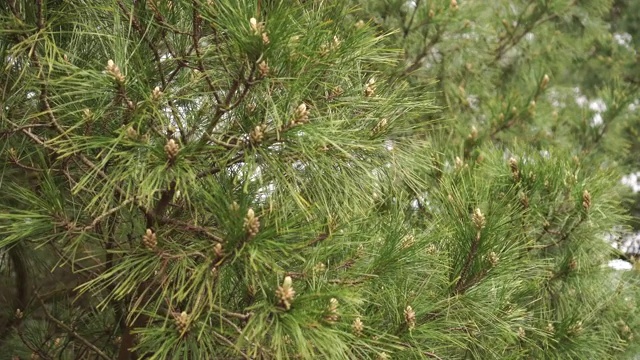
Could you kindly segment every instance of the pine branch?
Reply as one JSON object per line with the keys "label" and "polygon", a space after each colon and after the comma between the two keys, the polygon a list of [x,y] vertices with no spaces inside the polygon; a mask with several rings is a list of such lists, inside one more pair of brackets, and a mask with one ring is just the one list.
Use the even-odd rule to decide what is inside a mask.
{"label": "pine branch", "polygon": [[90,225],[85,226],[82,230],[83,231],[89,231],[96,227],[99,223],[109,216],[117,212],[129,204],[136,201],[135,197],[123,201],[117,206],[110,209],[106,211],[97,217],[92,221]]}
{"label": "pine branch", "polygon": [[70,327],[59,320],[52,315],[48,310],[46,305],[38,293],[37,291],[35,294],[40,303],[43,310],[47,318],[59,327],[64,330],[70,335],[82,343],[87,347],[93,351],[98,357],[107,360],[113,360],[90,341],[79,334]]}
{"label": "pine branch", "polygon": [[200,39],[200,24],[201,20],[198,12],[198,5],[195,0],[191,2],[193,7],[192,26],[192,46],[195,52],[197,59],[197,67],[200,72],[203,76],[208,86],[211,93],[214,97],[216,101],[216,106],[219,106],[222,102],[218,94],[219,89],[214,86],[212,81],[207,71],[204,66],[202,59],[202,55],[200,51],[199,43]]}
{"label": "pine branch", "polygon": [[[416,58],[412,64],[404,70],[404,76],[412,73],[418,69],[423,65],[423,61],[429,54],[432,48],[439,42],[442,35],[445,29],[445,26],[436,26],[436,32],[429,42],[429,43],[424,46],[420,54],[417,55]],[[425,40],[428,34],[428,32],[425,36]]]}
{"label": "pine branch", "polygon": [[[31,283],[24,256],[21,252],[22,245],[17,244],[7,250],[15,275],[16,296],[13,301],[11,310],[25,312],[28,302],[28,289]],[[2,345],[10,334],[10,330],[20,325],[21,317],[17,316],[13,316],[4,323],[0,328],[0,347]]]}
{"label": "pine branch", "polygon": [[466,290],[467,286],[467,281],[470,280],[466,278],[468,272],[474,260],[478,250],[480,242],[481,236],[481,232],[482,231],[478,230],[476,236],[472,242],[471,247],[468,253],[457,282],[455,288],[455,293],[461,294]]}

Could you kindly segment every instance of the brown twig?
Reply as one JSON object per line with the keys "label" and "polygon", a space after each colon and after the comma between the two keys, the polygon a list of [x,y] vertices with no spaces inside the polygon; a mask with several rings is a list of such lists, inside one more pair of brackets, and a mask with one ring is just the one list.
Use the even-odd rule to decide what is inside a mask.
{"label": "brown twig", "polygon": [[457,282],[455,288],[455,293],[462,293],[466,289],[465,282],[467,281],[466,277],[469,270],[474,260],[478,250],[481,237],[481,233],[479,229],[476,235],[473,240],[469,251],[466,258]]}
{"label": "brown twig", "polygon": [[15,330],[22,343],[30,350],[41,358],[45,360],[53,360],[52,356],[51,358],[47,353],[45,353],[38,347],[33,346],[30,341],[27,340],[21,330],[17,328],[15,328]]}
{"label": "brown twig", "polygon": [[163,217],[160,221],[162,223],[166,223],[175,225],[179,226],[188,231],[194,231],[204,235],[213,240],[220,243],[224,244],[225,240],[219,236],[216,235],[207,229],[203,227],[191,224],[167,217]]}
{"label": "brown twig", "polygon": [[409,74],[415,71],[420,68],[423,64],[424,58],[428,56],[431,50],[438,42],[444,30],[443,28],[437,27],[436,29],[436,33],[433,38],[432,37],[429,43],[425,45],[420,54],[416,56],[416,58],[412,64],[403,71],[405,75]]}
{"label": "brown twig", "polygon": [[197,2],[192,0],[193,12],[193,20],[192,18],[193,26],[192,35],[191,35],[193,44],[192,46],[196,54],[197,60],[198,69],[203,75],[208,86],[210,91],[213,95],[216,100],[217,104],[221,104],[221,100],[213,83],[210,77],[207,73],[202,60],[202,56],[200,52],[199,44],[200,34],[200,17],[198,13]]}
{"label": "brown twig", "polygon": [[70,327],[59,320],[52,315],[48,310],[44,302],[37,291],[35,294],[41,305],[46,317],[53,322],[59,327],[66,331],[67,333],[81,342],[86,346],[92,350],[96,355],[103,359],[108,360],[112,360],[107,354],[103,352],[91,342],[79,334]]}
{"label": "brown twig", "polygon": [[108,210],[100,215],[94,219],[90,225],[85,226],[85,227],[81,229],[84,231],[88,231],[94,228],[103,220],[110,215],[115,213],[123,208],[127,205],[135,201],[135,198],[131,198],[126,200],[125,200],[119,205]]}

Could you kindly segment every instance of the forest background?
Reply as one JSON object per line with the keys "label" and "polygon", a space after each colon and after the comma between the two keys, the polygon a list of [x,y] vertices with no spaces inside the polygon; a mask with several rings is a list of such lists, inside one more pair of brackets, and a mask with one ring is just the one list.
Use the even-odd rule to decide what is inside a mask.
{"label": "forest background", "polygon": [[[0,3],[0,158],[0,359],[587,359],[632,358],[638,354],[638,274],[633,268],[640,249],[634,234],[640,229],[640,195],[632,190],[637,184],[640,119],[640,3],[632,0],[361,1],[195,0],[10,0]],[[615,259],[628,261],[632,271],[617,271],[607,266]]]}

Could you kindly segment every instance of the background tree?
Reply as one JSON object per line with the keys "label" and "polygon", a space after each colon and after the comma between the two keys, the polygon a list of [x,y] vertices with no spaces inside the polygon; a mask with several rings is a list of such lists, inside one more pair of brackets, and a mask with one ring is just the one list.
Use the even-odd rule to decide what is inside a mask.
{"label": "background tree", "polygon": [[367,2],[350,9],[343,2],[213,1],[41,1],[11,1],[1,5],[2,97],[2,185],[0,223],[3,281],[0,339],[4,357],[135,359],[140,358],[306,359],[609,358],[633,354],[637,323],[634,288],[603,266],[613,254],[603,235],[616,236],[623,218],[618,183],[620,169],[612,160],[614,134],[589,124],[585,111],[567,100],[573,90],[561,87],[563,54],[558,49],[571,50],[578,71],[608,8],[602,1],[566,6],[547,1],[494,3]]}
{"label": "background tree", "polygon": [[389,46],[402,46],[405,58],[396,71],[417,86],[424,86],[435,92],[444,108],[441,114],[450,126],[440,127],[440,139],[458,146],[443,146],[450,152],[445,158],[475,159],[478,155],[477,148],[484,143],[498,143],[508,150],[513,144],[526,143],[545,153],[558,149],[564,149],[579,159],[583,170],[604,166],[610,171],[619,171],[620,177],[637,171],[637,134],[639,126],[638,107],[640,103],[638,72],[638,6],[635,2],[598,0],[581,2],[545,1],[495,1],[490,4],[480,1],[354,1],[362,9],[356,17],[369,21],[382,33],[395,31],[395,35],[387,38]]}

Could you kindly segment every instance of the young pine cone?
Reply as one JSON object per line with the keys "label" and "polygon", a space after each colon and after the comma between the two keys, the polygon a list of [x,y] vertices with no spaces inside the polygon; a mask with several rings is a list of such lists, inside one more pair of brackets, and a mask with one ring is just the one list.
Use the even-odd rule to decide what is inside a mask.
{"label": "young pine cone", "polygon": [[183,311],[182,313],[178,314],[174,314],[174,322],[179,333],[183,333],[188,329],[189,323],[189,317],[187,313]]}
{"label": "young pine cone", "polygon": [[156,248],[157,244],[157,237],[155,233],[150,229],[147,229],[145,234],[143,235],[142,242],[144,246],[150,250],[154,250]]}
{"label": "young pine cone", "polygon": [[253,209],[249,209],[246,216],[244,220],[244,228],[249,238],[256,236],[259,231],[260,227],[260,225],[259,218],[255,216]]}

